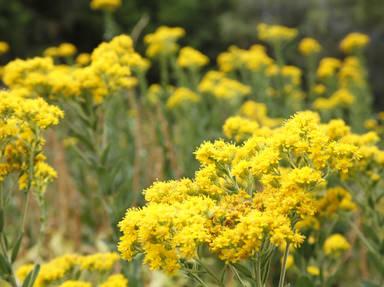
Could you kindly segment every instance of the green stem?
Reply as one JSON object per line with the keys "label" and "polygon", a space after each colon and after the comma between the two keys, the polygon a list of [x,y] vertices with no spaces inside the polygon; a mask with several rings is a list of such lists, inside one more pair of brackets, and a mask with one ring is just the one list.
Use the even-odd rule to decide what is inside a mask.
{"label": "green stem", "polygon": [[286,247],[285,249],[283,258],[281,271],[279,281],[278,287],[283,287],[284,285],[285,278],[286,272],[286,264],[289,253],[289,248],[290,244],[291,243],[287,242]]}

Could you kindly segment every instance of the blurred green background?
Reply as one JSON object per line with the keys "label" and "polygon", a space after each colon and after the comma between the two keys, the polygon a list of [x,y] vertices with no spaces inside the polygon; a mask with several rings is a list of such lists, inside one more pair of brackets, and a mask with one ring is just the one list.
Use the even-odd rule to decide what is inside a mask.
{"label": "blurred green background", "polygon": [[[183,26],[188,34],[181,43],[191,45],[207,53],[212,59],[231,44],[235,44],[241,47],[247,47],[256,41],[256,24],[260,22],[277,23],[299,28],[301,34],[319,39],[324,47],[324,55],[341,56],[338,50],[338,42],[346,34],[353,31],[366,32],[372,39],[367,52],[370,77],[376,101],[374,106],[378,111],[384,107],[384,100],[381,96],[384,90],[384,21],[384,0],[215,0],[123,0],[123,6],[117,11],[115,16],[120,32],[130,33],[140,19],[148,16],[149,21],[139,38],[137,49],[143,52],[142,35],[154,30],[158,25]],[[9,42],[11,46],[11,53],[0,59],[0,65],[15,57],[26,57],[40,54],[48,46],[55,45],[65,41],[75,43],[81,52],[91,51],[103,38],[103,14],[99,11],[91,11],[88,0],[0,0],[0,39]]]}

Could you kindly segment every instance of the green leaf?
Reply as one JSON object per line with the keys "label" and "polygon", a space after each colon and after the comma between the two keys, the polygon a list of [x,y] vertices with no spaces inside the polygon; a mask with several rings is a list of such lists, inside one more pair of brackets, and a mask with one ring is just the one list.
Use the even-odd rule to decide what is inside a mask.
{"label": "green leaf", "polygon": [[33,287],[35,281],[37,277],[40,270],[40,266],[38,263],[34,268],[27,276],[22,285],[22,287]]}
{"label": "green leaf", "polygon": [[232,263],[234,264],[230,264],[234,267],[245,276],[249,278],[253,278],[252,275],[252,274],[249,270],[249,269],[242,265],[237,263]]}
{"label": "green leaf", "polygon": [[3,274],[10,274],[12,270],[10,265],[8,261],[5,257],[4,255],[0,254],[0,272],[1,270]]}
{"label": "green leaf", "polygon": [[12,263],[15,262],[16,259],[19,252],[23,236],[23,233],[21,233],[15,243],[12,249],[11,257],[11,261]]}

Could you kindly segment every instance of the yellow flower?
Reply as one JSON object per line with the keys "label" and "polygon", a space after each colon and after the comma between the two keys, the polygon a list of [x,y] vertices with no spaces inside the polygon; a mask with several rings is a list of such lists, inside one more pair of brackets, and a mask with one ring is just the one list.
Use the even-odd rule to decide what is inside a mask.
{"label": "yellow flower", "polygon": [[[156,183],[145,191],[146,204],[141,208],[129,208],[119,225],[122,235],[119,242],[118,249],[124,259],[131,260],[138,254],[144,254],[144,262],[152,269],[161,269],[172,274],[183,266],[179,263],[197,258],[197,250],[202,246],[207,247],[207,251],[224,262],[237,262],[249,259],[260,253],[266,252],[266,244],[275,248],[283,248],[289,241],[295,249],[302,244],[305,238],[295,226],[296,218],[313,218],[317,211],[316,191],[323,189],[326,182],[324,176],[331,170],[336,175],[342,176],[357,169],[359,157],[359,146],[346,138],[352,135],[349,129],[344,129],[340,121],[330,126],[320,124],[320,115],[309,111],[297,113],[279,127],[271,128],[268,135],[252,135],[240,145],[219,140],[202,143],[194,154],[201,165],[193,179],[182,179]],[[242,119],[233,118],[226,128],[230,134],[233,125],[237,128]],[[373,136],[365,136],[364,141],[373,140]],[[337,126],[341,127],[338,135],[333,129]],[[215,73],[211,76],[223,76]]]}
{"label": "yellow flower", "polygon": [[115,274],[110,276],[109,276],[106,281],[99,285],[101,287],[127,287],[128,285],[128,280],[121,274]]}
{"label": "yellow flower", "polygon": [[214,71],[209,71],[203,78],[199,84],[198,89],[200,92],[207,93],[211,94],[218,99],[229,100],[234,100],[243,97],[251,92],[251,90],[249,86],[243,84],[238,81],[225,77],[222,73]]}
{"label": "yellow flower", "polygon": [[16,276],[19,281],[23,282],[30,272],[33,270],[34,266],[33,264],[27,264],[19,267],[16,272]]}
{"label": "yellow flower", "polygon": [[76,53],[77,49],[73,44],[69,43],[63,43],[58,46],[58,55],[62,57],[68,57],[72,56]]}
{"label": "yellow flower", "polygon": [[1,41],[0,42],[0,55],[4,54],[8,52],[10,48],[9,49],[9,44],[7,42]]}
{"label": "yellow flower", "polygon": [[76,58],[76,63],[81,66],[85,66],[89,64],[91,61],[91,55],[88,53],[83,53],[79,54]]}
{"label": "yellow flower", "polygon": [[104,10],[113,11],[120,7],[122,3],[122,1],[120,0],[91,0],[91,1],[90,5],[93,10]]}
{"label": "yellow flower", "polygon": [[119,259],[118,253],[114,253],[110,252],[112,253],[99,253],[93,254],[86,256],[81,257],[80,260],[80,266],[81,270],[88,270],[90,271],[95,270],[100,272],[103,271],[108,271],[112,269],[115,264]]}
{"label": "yellow flower", "polygon": [[188,103],[196,103],[200,101],[200,96],[191,90],[187,88],[183,87],[182,87],[175,89],[175,90],[170,96],[167,101],[166,105],[168,109],[174,109]]}
{"label": "yellow flower", "polygon": [[291,28],[285,26],[277,25],[271,25],[263,23],[262,23],[257,26],[257,28],[259,39],[270,43],[287,42],[292,40],[296,37],[298,33],[297,29]]}
{"label": "yellow flower", "polygon": [[322,49],[320,43],[316,40],[312,38],[305,38],[300,41],[298,48],[299,51],[302,55],[307,56],[315,54],[318,54],[321,50]]}
{"label": "yellow flower", "polygon": [[173,27],[161,26],[153,33],[149,34],[144,37],[144,42],[148,45],[146,53],[149,57],[156,57],[160,55],[167,55],[176,52],[178,48],[177,40],[185,35],[185,30],[179,27]]}
{"label": "yellow flower", "polygon": [[342,107],[349,106],[354,103],[355,99],[354,95],[347,89],[339,89],[333,94],[328,98],[324,98],[320,97],[316,99],[313,103],[313,108],[319,110],[330,110],[338,107]]}
{"label": "yellow flower", "polygon": [[92,284],[88,282],[75,280],[68,280],[59,285],[59,287],[92,287]]}
{"label": "yellow flower", "polygon": [[340,68],[341,64],[341,61],[335,58],[328,57],[321,59],[319,66],[317,70],[317,76],[320,78],[325,78],[330,77],[336,74],[337,69]]}
{"label": "yellow flower", "polygon": [[243,68],[248,69],[252,71],[257,71],[265,69],[268,66],[272,64],[273,60],[267,55],[265,46],[260,45],[253,45],[247,50],[241,49],[235,46],[230,46],[228,51],[221,53],[217,58],[217,62],[219,66],[220,71],[225,72],[231,72],[231,71]]}
{"label": "yellow flower", "polygon": [[340,43],[340,49],[344,52],[348,54],[353,53],[357,51],[362,49],[368,45],[370,40],[368,35],[361,33],[355,32],[347,35]]}
{"label": "yellow flower", "polygon": [[320,270],[317,266],[311,265],[306,268],[308,269],[306,269],[309,274],[313,276],[319,276],[320,274]]}
{"label": "yellow flower", "polygon": [[349,243],[345,238],[345,237],[340,234],[333,234],[326,239],[323,246],[324,253],[329,256],[338,256],[343,252],[349,250],[351,247]]}
{"label": "yellow flower", "polygon": [[198,68],[207,65],[209,61],[208,57],[203,54],[197,50],[191,47],[185,47],[181,48],[180,53],[177,60],[178,65],[184,68],[188,67],[191,68]]}

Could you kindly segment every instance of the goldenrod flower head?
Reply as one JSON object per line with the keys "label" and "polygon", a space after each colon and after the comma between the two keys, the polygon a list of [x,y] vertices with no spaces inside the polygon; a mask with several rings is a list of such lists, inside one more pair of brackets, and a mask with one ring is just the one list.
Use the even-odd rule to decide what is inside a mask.
{"label": "goldenrod flower head", "polygon": [[58,46],[58,55],[62,57],[68,57],[72,56],[76,53],[77,49],[76,46],[71,43],[63,43]]}
{"label": "goldenrod flower head", "polygon": [[341,187],[335,187],[327,189],[324,195],[318,200],[318,206],[319,216],[323,217],[330,217],[340,211],[354,211],[357,207],[353,201],[352,196],[348,191]]}
{"label": "goldenrod flower head", "polygon": [[355,99],[354,95],[347,89],[339,89],[328,98],[324,98],[320,97],[316,99],[313,103],[313,108],[319,110],[330,110],[334,109],[338,107],[343,107],[352,105],[354,103]]}
{"label": "goldenrod flower head", "polygon": [[227,119],[223,127],[223,132],[226,137],[230,139],[234,139],[238,142],[243,141],[241,140],[247,139],[254,134],[256,134],[259,129],[259,126],[257,122],[246,119],[239,116],[235,116],[237,117],[231,117]]}
{"label": "goldenrod flower head", "polygon": [[95,270],[100,272],[105,271],[110,271],[119,259],[118,253],[114,253],[110,252],[112,253],[99,253],[93,254],[86,256],[82,256],[79,260],[80,269],[83,270],[88,270],[90,271]]}
{"label": "goldenrod flower head", "polygon": [[378,123],[376,119],[367,119],[364,123],[364,127],[369,130],[370,130],[374,129],[378,127]]}
{"label": "goldenrod flower head", "polygon": [[102,10],[113,11],[120,7],[122,3],[122,1],[120,0],[91,0],[90,7],[94,10]]}
{"label": "goldenrod flower head", "polygon": [[198,68],[207,65],[209,61],[208,57],[203,54],[197,50],[191,47],[184,47],[180,49],[180,53],[177,60],[177,64],[182,67],[185,68],[189,67],[190,68]]}
{"label": "goldenrod flower head", "polygon": [[[115,253],[97,253],[85,256],[74,254],[69,254],[57,257],[48,262],[42,264],[34,285],[36,287],[54,286],[77,287],[90,287],[97,283],[104,287],[127,287],[128,282],[122,274],[114,274],[109,276],[105,282],[98,282],[96,278],[105,278],[104,276],[109,275],[114,266],[119,259],[119,256]],[[33,265],[29,264],[20,267],[16,272],[17,276],[21,283],[24,281],[28,273],[33,269]],[[78,280],[80,273],[82,281]]]}
{"label": "goldenrod flower head", "polygon": [[8,52],[10,48],[8,43],[3,41],[0,41],[0,55],[4,54]]}
{"label": "goldenrod flower head", "polygon": [[364,48],[369,44],[370,39],[368,35],[361,33],[355,32],[347,35],[340,43],[340,49],[344,52],[348,54],[353,53],[357,51],[359,51]]}
{"label": "goldenrod flower head", "polygon": [[323,246],[324,253],[329,256],[338,256],[343,252],[349,250],[351,247],[349,243],[342,234],[333,234],[326,239]]}
{"label": "goldenrod flower head", "polygon": [[16,276],[19,281],[23,282],[30,272],[33,270],[34,266],[33,264],[27,264],[20,266],[16,271]]}
{"label": "goldenrod flower head", "polygon": [[313,265],[309,265],[306,270],[307,272],[308,273],[313,276],[319,276],[320,274],[320,270],[317,266]]}
{"label": "goldenrod flower head", "polygon": [[166,105],[168,109],[174,109],[186,104],[196,103],[200,101],[200,96],[191,90],[187,88],[183,87],[180,87],[175,89],[175,90],[170,96],[167,101]]}
{"label": "goldenrod flower head", "polygon": [[301,40],[299,44],[298,49],[301,54],[305,56],[308,56],[320,53],[320,52],[322,48],[320,44],[316,39],[310,38],[305,38]]}
{"label": "goldenrod flower head", "polygon": [[341,65],[341,61],[339,59],[328,57],[321,59],[319,66],[317,70],[317,75],[319,78],[323,78],[330,77],[336,74],[336,72]]}
{"label": "goldenrod flower head", "polygon": [[262,40],[274,44],[272,43],[284,42],[288,42],[292,40],[296,37],[298,33],[297,29],[284,26],[280,25],[271,25],[263,23],[262,23],[258,25],[257,26],[258,36],[260,40]]}
{"label": "goldenrod flower head", "polygon": [[166,55],[177,52],[178,47],[177,40],[185,35],[185,29],[178,27],[173,27],[161,26],[153,33],[149,34],[144,37],[144,41],[148,46],[146,53],[150,58],[156,57],[160,55]]}
{"label": "goldenrod flower head", "polygon": [[358,84],[362,84],[364,80],[364,72],[360,62],[358,58],[349,56],[343,62],[341,66],[338,75],[339,80],[340,78],[340,85],[346,87],[348,87],[350,83],[352,83],[356,85]]}
{"label": "goldenrod flower head", "polygon": [[99,285],[101,287],[127,287],[128,285],[128,280],[121,274],[115,274],[110,276],[109,276],[106,281]]}
{"label": "goldenrod flower head", "polygon": [[[268,136],[252,135],[240,145],[219,140],[202,143],[194,154],[202,167],[196,173],[194,179],[186,179],[158,182],[145,191],[146,205],[141,208],[130,208],[119,225],[122,233],[118,247],[123,259],[130,260],[138,253],[144,253],[144,261],[152,269],[162,269],[169,273],[173,273],[181,268],[181,262],[197,258],[197,251],[200,246],[206,246],[209,252],[224,262],[235,262],[252,258],[259,252],[264,252],[262,243],[267,240],[272,247],[283,248],[289,241],[295,249],[304,242],[304,237],[293,225],[297,219],[311,218],[318,211],[315,198],[313,193],[324,188],[325,182],[324,176],[329,169],[340,175],[347,174],[357,168],[359,159],[359,147],[346,137],[351,136],[350,132],[335,138],[329,138],[327,125],[322,125],[318,114],[307,111],[295,115],[278,128],[270,129]],[[235,118],[228,121],[234,121],[235,125],[243,119]]]}
{"label": "goldenrod flower head", "polygon": [[264,46],[260,45],[253,45],[247,50],[241,49],[235,46],[230,46],[228,51],[221,53],[217,58],[217,62],[219,66],[220,71],[225,72],[231,72],[231,71],[243,68],[248,69],[252,71],[258,71],[263,69],[270,65],[273,61],[267,54]]}
{"label": "goldenrod flower head", "polygon": [[92,284],[88,282],[77,280],[68,280],[59,285],[59,287],[92,287]]}
{"label": "goldenrod flower head", "polygon": [[203,93],[210,93],[215,97],[219,99],[227,100],[231,100],[243,97],[251,92],[251,90],[249,86],[243,84],[238,81],[229,78],[224,76],[224,74],[216,71],[209,71],[203,78],[199,84],[198,90]]}
{"label": "goldenrod flower head", "polygon": [[45,78],[44,76],[53,70],[54,66],[53,62],[51,58],[42,58],[36,57],[36,58],[25,60],[17,59],[10,62],[4,67],[4,71],[3,80],[6,85],[11,88],[23,87],[24,88],[31,88],[35,86],[44,86],[45,82]]}
{"label": "goldenrod flower head", "polygon": [[326,86],[322,84],[316,84],[313,89],[313,92],[317,95],[321,95],[325,94],[326,90]]}
{"label": "goldenrod flower head", "polygon": [[302,73],[301,69],[295,66],[290,65],[286,65],[281,68],[281,74],[285,77],[291,80],[290,81],[290,82],[295,85],[299,85],[301,82]]}
{"label": "goldenrod flower head", "polygon": [[88,53],[80,53],[76,58],[76,63],[80,66],[84,66],[88,65],[91,61],[91,55]]}

